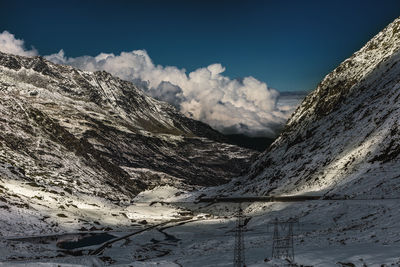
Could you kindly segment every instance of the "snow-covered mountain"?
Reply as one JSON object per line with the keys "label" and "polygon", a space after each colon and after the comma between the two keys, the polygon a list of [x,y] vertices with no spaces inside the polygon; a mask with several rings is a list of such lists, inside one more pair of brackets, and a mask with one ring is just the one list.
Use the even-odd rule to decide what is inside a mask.
{"label": "snow-covered mountain", "polygon": [[40,57],[28,58],[0,53],[0,67],[1,151],[0,159],[2,164],[39,184],[64,183],[67,188],[79,182],[82,183],[75,190],[89,192],[101,184],[128,194],[135,194],[149,187],[153,184],[181,182],[193,185],[214,185],[223,183],[244,170],[253,152],[221,143],[225,137],[205,124],[186,118],[169,105],[147,96],[130,83],[116,78],[105,72],[90,73],[69,67],[54,64]]}
{"label": "snow-covered mountain", "polygon": [[[5,206],[0,211],[6,215],[1,218],[10,224],[9,214],[18,214],[16,210],[9,212],[5,209],[28,208],[30,204],[37,202],[42,204],[49,201],[41,200],[40,191],[51,192],[54,199],[60,197],[66,201],[74,196],[94,196],[105,201],[120,202],[127,202],[141,191],[160,185],[172,185],[176,187],[189,189],[198,186],[207,186],[225,183],[248,168],[252,157],[256,152],[224,143],[225,137],[205,124],[185,117],[168,104],[149,97],[131,83],[112,76],[105,72],[86,72],[71,67],[54,64],[40,57],[22,57],[0,52],[0,202]],[[24,185],[37,197],[33,200],[22,193]],[[16,190],[11,189],[13,183]]]}
{"label": "snow-covered mountain", "polygon": [[354,197],[390,197],[399,196],[400,186],[398,180],[400,173],[399,163],[400,152],[400,19],[396,19],[363,47],[326,76],[313,92],[309,94],[291,117],[281,134],[268,150],[264,152],[252,166],[249,174],[223,191],[228,192],[234,191],[254,195],[316,193],[332,196],[336,194]]}

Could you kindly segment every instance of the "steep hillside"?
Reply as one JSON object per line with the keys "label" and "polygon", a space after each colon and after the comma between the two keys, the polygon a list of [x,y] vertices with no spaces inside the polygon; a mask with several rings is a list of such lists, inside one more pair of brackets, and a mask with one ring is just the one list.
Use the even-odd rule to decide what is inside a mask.
{"label": "steep hillside", "polygon": [[[105,72],[86,72],[66,66],[56,65],[40,57],[29,58],[0,53],[0,203],[4,204],[0,210],[3,220],[7,221],[10,215],[16,215],[17,211],[6,211],[12,208],[26,208],[33,203],[43,204],[41,192],[47,192],[58,201],[71,199],[75,196],[92,196],[117,203],[121,201],[129,202],[132,197],[144,190],[160,185],[172,185],[176,187],[189,189],[198,186],[207,186],[225,183],[248,168],[251,156],[256,152],[223,143],[225,137],[203,123],[186,118],[168,104],[150,98],[132,84],[112,76]],[[28,190],[32,195],[24,195]]]}
{"label": "steep hillside", "polygon": [[400,106],[400,18],[396,20],[379,33],[357,52],[338,66],[334,71],[327,75],[314,91],[308,95],[289,120],[283,132],[267,151],[266,150],[252,166],[250,173],[223,191],[228,192],[232,191],[249,194],[263,195],[270,194],[294,194],[314,192],[320,194],[334,195],[334,194],[365,197],[387,197],[398,196],[400,189],[398,179],[400,175],[398,164],[400,153],[400,134],[399,130]]}
{"label": "steep hillside", "polygon": [[[247,225],[248,231],[245,235],[246,261],[256,262],[257,249],[262,250],[265,258],[272,246],[275,228],[268,234],[263,232],[252,237],[258,226],[267,230],[269,225],[274,225],[274,220],[282,222],[295,219],[299,221],[299,227],[294,226],[294,246],[296,266],[398,266],[400,261],[398,255],[399,243],[400,215],[398,206],[400,188],[400,18],[398,18],[324,78],[314,91],[309,94],[289,120],[283,131],[274,143],[254,162],[249,173],[236,179],[230,183],[207,192],[211,196],[234,196],[295,195],[301,194],[323,196],[319,200],[299,202],[244,203],[244,213],[252,219]],[[289,225],[282,223],[280,231],[284,232]],[[258,263],[263,266],[270,258],[263,261],[260,256]],[[276,266],[272,260],[270,266]],[[258,242],[264,245],[253,245]]]}

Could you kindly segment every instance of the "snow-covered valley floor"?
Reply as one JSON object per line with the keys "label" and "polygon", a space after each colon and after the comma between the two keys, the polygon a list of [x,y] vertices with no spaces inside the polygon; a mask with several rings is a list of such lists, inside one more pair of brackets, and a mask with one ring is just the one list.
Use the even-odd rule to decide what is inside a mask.
{"label": "snow-covered valley floor", "polygon": [[[0,266],[95,266],[112,265],[135,266],[232,266],[235,237],[234,231],[236,223],[235,213],[239,204],[226,204],[192,203],[202,191],[184,192],[167,186],[144,192],[124,207],[103,203],[88,206],[94,209],[85,208],[85,202],[64,208],[64,212],[68,219],[56,216],[52,220],[58,219],[58,226],[53,229],[43,229],[37,226],[34,211],[31,221],[26,221],[25,230],[31,227],[30,236],[37,236],[29,239],[17,239],[26,236],[2,229],[3,235],[0,241]],[[298,217],[299,223],[294,225],[294,243],[295,261],[297,265],[329,266],[400,266],[400,231],[397,199],[389,200],[310,201],[295,203],[248,203],[242,205],[246,216],[250,218],[244,233],[246,266],[274,266],[283,263],[270,259],[273,239],[273,221],[277,218],[281,220]],[[80,239],[77,233],[106,232],[117,238],[140,230],[155,224],[179,219],[183,222],[172,222],[113,243],[98,255],[86,255],[99,247],[102,243],[74,249],[76,256],[70,255],[60,248],[60,242]],[[97,217],[98,223],[96,231],[79,231],[83,221],[88,221]],[[45,238],[49,234],[57,234],[59,238]],[[3,219],[10,212],[1,210]],[[36,206],[36,211],[47,209]],[[124,216],[112,216],[123,212]],[[75,233],[75,235],[62,235],[65,233]],[[128,223],[128,217],[135,222]]]}

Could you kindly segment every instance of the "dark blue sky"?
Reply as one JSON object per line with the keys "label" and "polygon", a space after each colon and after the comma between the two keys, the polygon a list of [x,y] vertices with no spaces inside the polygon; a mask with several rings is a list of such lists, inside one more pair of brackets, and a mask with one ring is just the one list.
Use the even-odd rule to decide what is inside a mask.
{"label": "dark blue sky", "polygon": [[117,53],[139,49],[145,49],[156,64],[176,66],[190,71],[214,63],[220,63],[227,68],[225,74],[233,78],[252,76],[281,91],[311,90],[329,72],[338,64],[353,53],[384,27],[400,15],[400,0],[328,1],[207,1],[80,1],[0,1],[0,32],[6,30],[25,40],[27,48],[32,45],[43,55],[54,53],[63,48],[68,57],[87,55],[94,56],[101,52]]}

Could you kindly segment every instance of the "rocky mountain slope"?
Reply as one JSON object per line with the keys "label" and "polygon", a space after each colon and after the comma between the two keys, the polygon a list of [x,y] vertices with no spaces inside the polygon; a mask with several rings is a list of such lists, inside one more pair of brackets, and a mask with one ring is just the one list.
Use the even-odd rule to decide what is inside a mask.
{"label": "rocky mountain slope", "polygon": [[[4,205],[3,211],[12,207],[28,207],[31,201],[30,197],[20,199],[23,185],[33,192],[52,192],[55,197],[64,196],[65,200],[75,195],[89,195],[112,201],[128,201],[140,192],[158,185],[172,185],[178,188],[189,188],[222,184],[248,168],[251,156],[256,152],[223,143],[225,137],[205,124],[186,118],[169,105],[147,96],[132,84],[112,76],[105,72],[86,72],[67,66],[56,65],[40,57],[30,58],[0,53],[0,200]],[[11,189],[13,183],[18,183],[20,191]],[[39,194],[36,200],[40,203]]]}
{"label": "rocky mountain slope", "polygon": [[313,92],[308,95],[289,120],[285,128],[279,137],[268,150],[264,152],[252,166],[250,173],[223,191],[261,195],[272,194],[291,194],[310,193],[359,197],[391,197],[398,196],[400,192],[399,176],[400,172],[398,165],[400,154],[400,108],[400,19],[396,19],[363,47],[326,76]]}
{"label": "rocky mountain slope", "polygon": [[[259,225],[264,229],[276,219],[282,222],[295,218],[301,226],[295,232],[293,240],[297,266],[383,266],[398,266],[400,261],[397,252],[399,248],[400,213],[397,207],[400,195],[400,18],[397,18],[355,53],[324,78],[314,91],[309,94],[288,121],[282,133],[266,151],[262,153],[252,165],[249,173],[234,180],[230,183],[206,192],[211,196],[252,196],[275,195],[321,195],[323,199],[311,201],[283,203],[279,202],[266,203],[258,202],[243,204],[245,214],[251,219],[247,226],[248,231],[245,235],[247,251],[254,249],[246,259],[249,263],[255,259],[256,248],[252,245],[260,240],[265,243],[262,256],[269,255],[264,252],[272,247],[272,231],[269,240],[266,234],[251,235]],[[270,266],[277,266],[271,261]]]}

